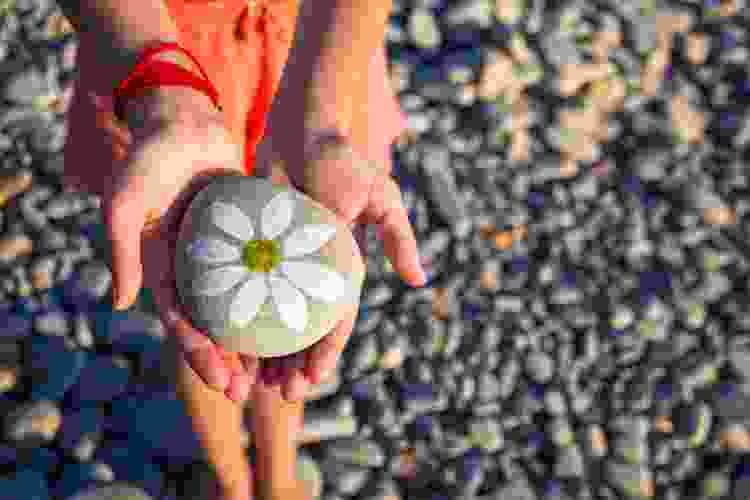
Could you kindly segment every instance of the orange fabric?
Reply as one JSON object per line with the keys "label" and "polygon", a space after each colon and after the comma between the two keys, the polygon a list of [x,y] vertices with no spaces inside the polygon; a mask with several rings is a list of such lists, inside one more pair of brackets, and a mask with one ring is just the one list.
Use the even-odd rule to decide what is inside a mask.
{"label": "orange fabric", "polygon": [[267,115],[279,84],[293,38],[297,9],[297,0],[257,0],[257,5],[253,7],[245,0],[164,0],[180,32],[180,44],[193,54],[218,92],[226,126],[237,143],[244,146],[244,160],[246,173],[251,176],[255,167],[255,150],[264,135]]}

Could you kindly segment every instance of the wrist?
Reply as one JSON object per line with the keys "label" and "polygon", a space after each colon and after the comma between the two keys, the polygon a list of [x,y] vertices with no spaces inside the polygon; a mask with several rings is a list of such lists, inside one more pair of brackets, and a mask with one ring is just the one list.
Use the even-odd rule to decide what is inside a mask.
{"label": "wrist", "polygon": [[[179,122],[189,122],[199,116],[211,116],[217,113],[217,109],[210,97],[203,92],[188,86],[164,85],[145,89],[143,93],[127,100],[123,109],[124,119],[131,130],[138,130],[151,123],[165,124]],[[184,53],[177,51],[167,51],[154,56],[154,60],[161,60],[174,63],[196,74],[201,72]]]}
{"label": "wrist", "polygon": [[143,94],[131,98],[126,101],[124,108],[124,120],[130,130],[135,131],[154,126],[162,126],[177,123],[192,123],[208,119],[221,121],[220,115],[209,96],[191,87],[177,86],[161,86],[147,89]]}

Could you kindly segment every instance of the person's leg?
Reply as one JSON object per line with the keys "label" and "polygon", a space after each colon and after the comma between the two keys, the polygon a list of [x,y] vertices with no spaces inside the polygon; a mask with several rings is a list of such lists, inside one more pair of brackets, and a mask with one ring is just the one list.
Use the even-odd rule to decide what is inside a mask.
{"label": "person's leg", "polygon": [[186,409],[198,438],[206,452],[206,458],[216,472],[218,489],[216,498],[211,500],[248,500],[252,498],[253,479],[245,451],[242,446],[242,431],[241,422],[243,409],[224,395],[209,388],[187,363],[172,338],[168,337],[164,348],[165,364],[164,368],[173,375],[178,394],[185,403]]}
{"label": "person's leg", "polygon": [[297,476],[298,447],[297,442],[303,419],[304,401],[289,403],[282,396],[278,385],[270,388],[260,384],[256,384],[252,398],[252,425],[253,437],[256,453],[256,476],[255,491],[262,500],[311,500],[308,487]]}

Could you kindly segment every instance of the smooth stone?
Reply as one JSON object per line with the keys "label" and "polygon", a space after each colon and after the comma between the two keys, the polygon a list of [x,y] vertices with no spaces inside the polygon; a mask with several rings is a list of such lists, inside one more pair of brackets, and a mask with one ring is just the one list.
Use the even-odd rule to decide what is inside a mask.
{"label": "smooth stone", "polygon": [[85,490],[97,484],[97,467],[95,463],[88,462],[86,463],[68,463],[63,466],[60,478],[54,482],[54,489],[56,497],[67,499],[77,492]]}
{"label": "smooth stone", "polygon": [[319,499],[323,488],[323,475],[317,462],[308,454],[303,452],[298,458],[297,463],[297,477],[305,483],[310,488],[305,490],[309,492],[311,499],[315,500]]}
{"label": "smooth stone", "polygon": [[102,262],[96,261],[84,263],[78,271],[78,279],[82,288],[88,292],[97,300],[103,299],[110,291],[112,280],[112,275],[108,266]]}
{"label": "smooth stone", "polygon": [[65,500],[155,500],[139,487],[125,483],[114,483],[90,488],[71,497]]}
{"label": "smooth stone", "polygon": [[[194,197],[182,221],[175,259],[178,295],[196,328],[204,330],[219,344],[227,350],[254,354],[260,357],[277,357],[301,351],[328,334],[349,308],[357,308],[365,275],[364,263],[351,232],[331,211],[302,193],[250,176],[227,175],[218,177]],[[239,272],[249,271],[241,257],[243,248],[240,240],[218,228],[211,220],[213,202],[223,202],[223,223],[242,226],[241,212],[250,220],[254,238],[263,238],[262,212],[272,200],[282,202],[285,195],[291,197],[293,204],[288,210],[283,203],[271,205],[281,228],[289,222],[280,239],[278,231],[272,233],[278,244],[277,258],[283,253],[288,236],[302,227],[334,227],[333,235],[320,248],[289,260],[302,260],[319,265],[328,273],[294,279],[304,287],[302,293],[296,285],[287,288],[287,297],[296,295],[298,303],[306,303],[304,316],[300,317],[301,308],[281,319],[275,299],[269,294],[261,305],[250,310],[250,320],[230,321],[231,302],[236,295],[225,290],[214,295],[200,295],[194,292],[200,282],[216,291],[222,288],[201,279],[204,273],[213,267],[232,266]],[[198,236],[223,242],[236,248],[234,260],[219,265],[196,261],[188,255],[188,250],[200,248],[192,245]],[[314,248],[317,239],[310,232],[299,240],[303,247]],[[339,293],[328,299],[320,299],[326,293],[338,293],[330,289],[325,291],[318,286],[324,282],[333,287],[340,283]],[[256,283],[264,283],[266,274],[259,270]],[[278,283],[290,284],[285,275],[279,274]],[[246,238],[250,230],[246,226],[239,236]],[[310,291],[317,297],[311,300]],[[284,265],[282,260],[275,269]],[[235,286],[237,291],[244,285]]]}
{"label": "smooth stone", "polygon": [[332,442],[326,449],[327,454],[340,462],[366,467],[381,467],[385,464],[386,456],[380,445],[373,441],[364,441],[357,439],[341,439]]}
{"label": "smooth stone", "polygon": [[357,417],[350,415],[339,415],[334,412],[311,409],[305,412],[304,422],[302,431],[298,440],[300,444],[311,443],[340,438],[349,438],[355,436],[357,432],[358,424]]}
{"label": "smooth stone", "polygon": [[59,443],[62,448],[67,451],[72,453],[80,444],[85,437],[99,434],[103,428],[104,422],[102,412],[99,408],[92,406],[81,408],[73,412],[63,414],[63,422],[60,430]]}
{"label": "smooth stone", "polygon": [[121,441],[112,443],[109,447],[98,450],[95,456],[96,461],[109,465],[117,478],[139,486],[152,496],[158,498],[164,485],[164,476],[158,465],[152,462],[148,458],[143,456],[144,452],[138,445],[132,446],[130,442]]}
{"label": "smooth stone", "polygon": [[34,320],[34,328],[37,333],[47,336],[56,336],[65,337],[70,331],[70,326],[64,311],[58,309],[54,309],[42,314],[37,315]]}
{"label": "smooth stone", "polygon": [[329,457],[322,462],[320,466],[323,476],[328,484],[334,486],[337,492],[343,495],[350,496],[354,495],[361,490],[370,478],[372,474],[371,469],[348,464],[340,463]]}
{"label": "smooth stone", "polygon": [[46,400],[26,403],[15,408],[4,417],[4,435],[6,439],[14,443],[17,447],[28,448],[34,448],[51,442],[55,437],[62,423],[62,416],[59,408],[52,401]]}

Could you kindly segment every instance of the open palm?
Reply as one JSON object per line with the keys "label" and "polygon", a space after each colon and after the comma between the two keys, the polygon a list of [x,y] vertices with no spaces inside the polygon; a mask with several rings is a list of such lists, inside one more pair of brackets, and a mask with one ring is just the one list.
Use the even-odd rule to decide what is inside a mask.
{"label": "open palm", "polygon": [[[371,102],[368,126],[359,128],[359,134],[349,139],[328,135],[315,136],[307,131],[303,142],[309,147],[291,148],[273,147],[280,142],[276,130],[270,127],[267,138],[258,148],[259,172],[265,168],[275,182],[287,182],[333,212],[353,231],[364,259],[366,227],[369,223],[376,225],[383,241],[385,252],[402,278],[413,286],[422,286],[426,281],[420,265],[416,240],[402,198],[399,186],[390,175],[392,168],[390,153],[391,144],[404,129],[403,120],[393,96],[383,86]],[[278,385],[287,400],[298,400],[304,397],[311,384],[318,384],[333,372],[354,327],[358,311],[358,307],[346,311],[343,318],[331,332],[306,350],[288,357],[264,359],[261,370],[263,383],[272,386]]]}
{"label": "open palm", "polygon": [[243,399],[256,379],[258,360],[225,351],[204,333],[194,329],[178,304],[174,278],[174,254],[181,217],[193,196],[216,176],[242,170],[238,149],[218,121],[212,126],[210,117],[206,117],[206,126],[187,125],[155,126],[132,132],[114,118],[111,99],[98,94],[82,79],[79,83],[70,110],[70,128],[65,150],[65,169],[63,180],[68,189],[81,189],[101,196],[105,223],[112,246],[112,263],[115,286],[119,296],[127,297],[125,306],[133,303],[142,285],[151,288],[160,315],[170,334],[175,335],[189,365],[205,383],[236,401]]}

